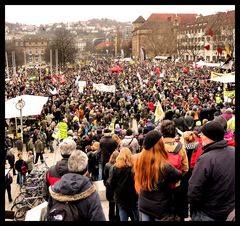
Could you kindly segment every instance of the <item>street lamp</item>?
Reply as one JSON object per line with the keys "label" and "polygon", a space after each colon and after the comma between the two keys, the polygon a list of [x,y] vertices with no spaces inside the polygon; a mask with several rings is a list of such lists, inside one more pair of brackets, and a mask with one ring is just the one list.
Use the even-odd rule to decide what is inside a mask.
{"label": "street lamp", "polygon": [[22,116],[22,110],[25,105],[25,101],[22,99],[18,100],[18,101],[15,106],[16,108],[16,109],[20,110],[20,116],[21,130],[21,138],[23,142],[23,131]]}

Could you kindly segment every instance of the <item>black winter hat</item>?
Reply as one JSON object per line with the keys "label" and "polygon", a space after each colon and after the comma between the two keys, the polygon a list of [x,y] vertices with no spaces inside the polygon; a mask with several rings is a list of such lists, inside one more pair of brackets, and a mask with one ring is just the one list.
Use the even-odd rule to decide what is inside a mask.
{"label": "black winter hat", "polygon": [[214,141],[219,141],[224,139],[224,132],[225,134],[223,126],[218,122],[216,121],[211,121],[209,122],[204,125],[203,126],[201,130],[201,134],[202,132],[205,136]]}
{"label": "black winter hat", "polygon": [[144,149],[148,150],[156,144],[162,136],[160,132],[156,130],[152,130],[148,132],[145,137],[143,144]]}

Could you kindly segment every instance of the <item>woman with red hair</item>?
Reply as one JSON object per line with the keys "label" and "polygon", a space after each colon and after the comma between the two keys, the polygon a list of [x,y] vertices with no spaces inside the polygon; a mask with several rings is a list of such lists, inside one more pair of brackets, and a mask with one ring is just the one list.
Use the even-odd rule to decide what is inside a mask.
{"label": "woman with red hair", "polygon": [[140,156],[136,160],[134,167],[135,179],[140,185],[139,203],[139,207],[140,217],[142,221],[166,221],[175,220],[172,216],[173,198],[172,188],[172,184],[176,183],[181,177],[181,172],[175,168],[169,163],[168,158],[168,154],[164,147],[163,141],[160,132],[153,130],[148,132],[145,138],[142,151]]}

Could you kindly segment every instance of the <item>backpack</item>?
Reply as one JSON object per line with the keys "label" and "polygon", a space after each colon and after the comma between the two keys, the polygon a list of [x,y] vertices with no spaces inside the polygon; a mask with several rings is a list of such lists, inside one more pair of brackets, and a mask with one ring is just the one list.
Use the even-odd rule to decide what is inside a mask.
{"label": "backpack", "polygon": [[78,210],[77,205],[72,201],[68,202],[61,202],[56,200],[52,198],[53,199],[49,202],[52,203],[48,206],[49,208],[47,214],[47,221],[79,221],[80,219],[79,211]]}
{"label": "backpack", "polygon": [[179,151],[180,151],[182,147],[182,143],[180,142],[179,141],[174,151],[172,152],[168,152],[168,157],[169,161],[174,167],[182,172],[181,161],[182,163],[182,157],[179,153]]}
{"label": "backpack", "polygon": [[135,150],[134,149],[131,145],[132,141],[133,141],[134,137],[133,137],[130,142],[126,147],[128,147],[130,149],[131,153],[134,153]]}

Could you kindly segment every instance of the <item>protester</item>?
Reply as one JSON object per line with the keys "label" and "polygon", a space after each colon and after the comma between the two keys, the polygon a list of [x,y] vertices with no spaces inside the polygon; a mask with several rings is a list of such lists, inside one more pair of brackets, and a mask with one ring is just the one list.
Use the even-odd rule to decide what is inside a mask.
{"label": "protester", "polygon": [[30,174],[33,169],[34,165],[34,157],[32,151],[29,150],[28,153],[27,160],[26,161],[28,170],[28,174]]}
{"label": "protester", "polygon": [[104,178],[103,182],[106,188],[106,197],[109,203],[109,210],[108,214],[109,218],[109,221],[120,221],[119,215],[119,211],[118,207],[114,201],[114,190],[112,190],[108,183],[109,173],[111,169],[114,165],[116,163],[116,159],[119,154],[119,151],[114,151],[110,157],[109,162],[105,165],[104,174]]}
{"label": "protester", "polygon": [[[177,169],[181,171],[183,176],[187,173],[189,169],[189,165],[187,153],[185,148],[181,141],[177,142],[175,138],[177,134],[176,132],[176,128],[174,122],[169,120],[163,120],[161,124],[160,130],[162,134],[163,138],[162,137],[165,149],[168,153],[169,157],[169,162],[173,164]],[[176,218],[180,218],[181,221],[184,221],[184,218],[187,218],[188,216],[187,200],[183,198],[187,196],[187,190],[182,187],[181,184],[181,180],[179,180],[175,185],[174,190],[173,188],[174,194],[174,206]]]}
{"label": "protester", "polygon": [[130,130],[129,127],[126,132],[126,136],[124,138],[123,140],[122,138],[121,147],[127,147],[131,150],[132,154],[134,154],[138,152],[139,146],[138,140],[133,136],[133,132],[131,128]]}
{"label": "protester", "polygon": [[[49,187],[50,196],[48,202],[48,207],[47,216],[48,220],[60,220],[64,221],[65,214],[61,215],[61,209],[54,208],[57,202],[67,202],[75,207],[70,206],[70,210],[73,211],[73,216],[74,218],[70,221],[105,221],[105,218],[101,204],[100,199],[95,187],[90,180],[86,175],[88,166],[87,167],[88,160],[87,155],[83,152],[79,150],[74,150],[71,154],[68,160],[68,169],[69,173],[64,174],[61,179],[54,184]],[[59,219],[60,214],[63,218]]]}
{"label": "protester", "polygon": [[199,158],[193,171],[189,182],[188,199],[191,205],[193,211],[192,216],[192,221],[225,221],[228,215],[235,207],[235,148],[228,146],[227,142],[224,138],[224,128],[217,121],[211,121],[203,126],[201,133],[203,148],[203,153]]}
{"label": "protester", "polygon": [[100,162],[99,167],[99,180],[104,179],[104,168],[106,163],[108,162],[111,155],[116,149],[118,145],[116,141],[112,138],[111,133],[112,132],[108,129],[105,129],[104,131],[104,135],[101,139],[100,142],[100,146],[99,151],[101,154]]}
{"label": "protester", "polygon": [[13,181],[13,178],[10,171],[12,169],[9,169],[9,164],[8,166],[7,162],[5,162],[5,192],[7,189],[8,200],[10,204],[13,201],[11,191],[11,185]]}
{"label": "protester", "polygon": [[132,155],[130,149],[126,147],[120,148],[120,152],[116,159],[116,163],[110,171],[109,174],[108,184],[110,189],[114,191],[114,201],[118,207],[119,211],[120,221],[128,221],[129,216],[132,221],[138,221],[139,219],[138,206],[137,201],[138,203],[138,196],[135,190],[134,183],[134,177],[133,166]]}
{"label": "protester", "polygon": [[39,156],[42,164],[44,161],[43,155],[44,153],[44,144],[42,140],[41,139],[40,135],[38,135],[37,138],[36,142],[34,144],[36,156],[35,159],[34,164],[37,164],[39,158]]}
{"label": "protester", "polygon": [[139,203],[140,219],[143,221],[172,221],[176,219],[173,215],[172,208],[174,203],[172,197],[173,191],[170,185],[176,183],[181,177],[181,172],[179,171],[170,164],[168,160],[168,154],[165,149],[161,134],[157,130],[153,130],[148,132],[144,140],[143,149],[139,156],[136,160],[134,168],[135,174],[135,179],[140,185]]}
{"label": "protester", "polygon": [[23,158],[23,156],[20,152],[17,156],[18,156],[18,160],[15,163],[15,168],[18,172],[17,178],[17,182],[20,186],[20,189],[25,182],[26,180],[26,173],[28,172],[28,168],[27,168],[28,166],[26,162]]}
{"label": "protester", "polygon": [[49,196],[49,186],[52,185],[59,180],[60,180],[63,175],[69,172],[68,167],[68,159],[71,154],[75,149],[76,151],[76,144],[73,140],[65,138],[59,145],[59,149],[62,157],[63,158],[59,161],[49,169],[47,170],[46,175],[44,182],[43,191],[43,196],[46,201],[48,200]]}

